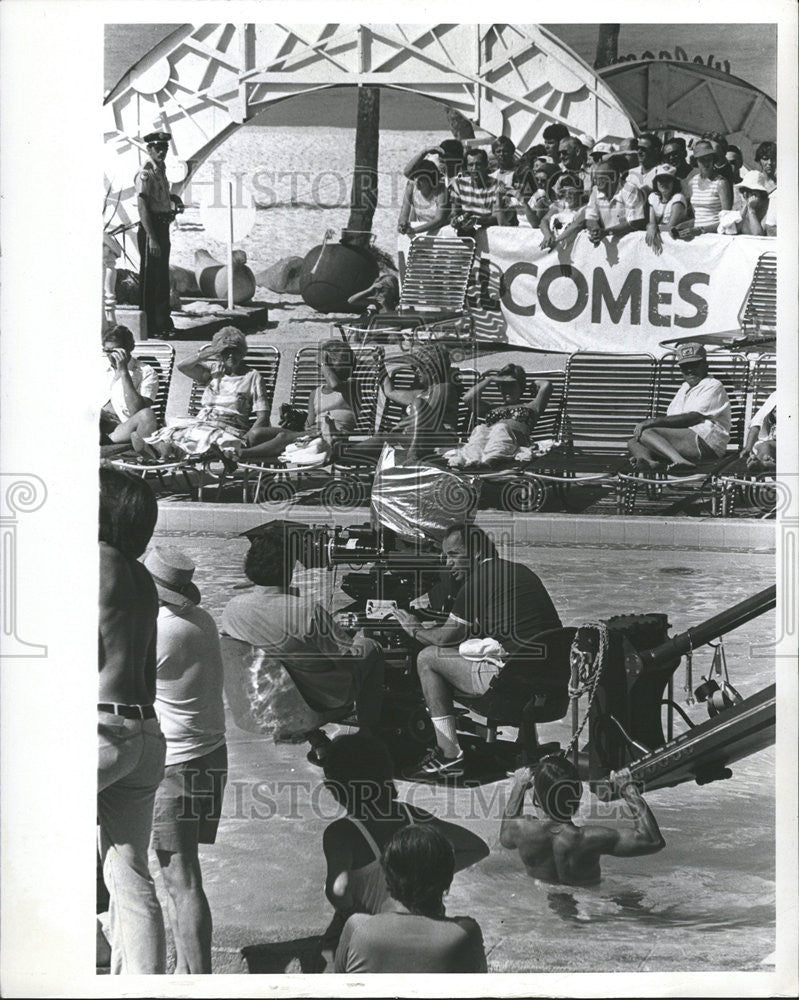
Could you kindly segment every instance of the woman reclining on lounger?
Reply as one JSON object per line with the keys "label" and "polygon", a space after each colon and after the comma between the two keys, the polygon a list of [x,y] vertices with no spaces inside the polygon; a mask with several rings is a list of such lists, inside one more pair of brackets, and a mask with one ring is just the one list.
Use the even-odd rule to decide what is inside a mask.
{"label": "woman reclining on lounger", "polygon": [[[211,343],[177,366],[180,371],[205,387],[199,412],[196,417],[161,429],[143,440],[135,431],[130,439],[139,453],[162,459],[209,456],[222,459],[226,462],[235,461],[244,446],[263,428],[268,427],[269,404],[261,374],[243,364],[247,349],[246,337],[236,327],[228,326],[216,331]],[[253,412],[258,416],[250,430],[250,419]]]}
{"label": "woman reclining on lounger", "polygon": [[341,457],[363,461],[378,461],[385,443],[407,450],[406,461],[412,463],[432,454],[437,447],[447,447],[457,441],[457,421],[460,390],[454,379],[448,350],[440,344],[424,344],[414,349],[407,360],[417,371],[417,387],[410,389],[395,389],[391,374],[383,372],[378,381],[386,399],[406,406],[406,413],[391,431],[375,435],[366,440],[348,447]]}
{"label": "woman reclining on lounger", "polygon": [[[529,446],[531,435],[552,393],[552,382],[545,380],[535,383],[535,397],[530,403],[521,403],[526,384],[525,372],[519,365],[509,364],[496,373],[489,372],[470,390],[464,395],[464,402],[472,407],[478,419],[484,419],[472,431],[466,444],[444,454],[451,467],[481,464],[489,466],[502,464],[515,457],[521,448]],[[490,406],[481,398],[484,391],[492,384],[497,386],[504,401],[499,406]]]}
{"label": "woman reclining on lounger", "polygon": [[355,361],[351,347],[342,341],[328,340],[320,345],[320,366],[324,382],[311,393],[304,429],[298,430],[268,426],[260,428],[252,438],[251,444],[241,454],[242,461],[259,461],[278,458],[290,444],[299,444],[301,439],[308,445],[304,452],[316,451],[321,458],[327,457],[333,439],[351,434],[356,424],[356,383],[352,377]]}

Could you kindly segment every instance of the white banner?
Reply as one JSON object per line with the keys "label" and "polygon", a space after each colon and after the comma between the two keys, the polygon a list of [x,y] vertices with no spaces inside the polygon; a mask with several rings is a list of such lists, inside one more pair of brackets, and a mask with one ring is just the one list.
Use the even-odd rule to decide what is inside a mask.
{"label": "white banner", "polygon": [[541,231],[522,228],[491,227],[480,239],[485,281],[498,291],[504,329],[493,338],[555,352],[586,350],[616,353],[664,353],[660,340],[739,330],[738,314],[745,300],[759,255],[776,249],[776,240],[761,237],[705,235],[689,241],[676,241],[664,233],[662,254],[657,255],[646,245],[644,232],[631,233],[620,240],[605,240],[595,248],[583,232],[568,250],[540,251]]}

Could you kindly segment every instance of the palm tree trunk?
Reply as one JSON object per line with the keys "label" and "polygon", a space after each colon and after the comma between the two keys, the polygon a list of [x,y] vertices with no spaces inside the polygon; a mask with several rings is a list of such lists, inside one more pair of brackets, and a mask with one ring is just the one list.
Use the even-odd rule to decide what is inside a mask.
{"label": "palm tree trunk", "polygon": [[620,24],[600,24],[599,28],[594,66],[597,69],[611,65],[617,61],[618,55],[618,41],[620,29]]}
{"label": "palm tree trunk", "polygon": [[368,246],[374,213],[377,205],[380,109],[380,88],[362,85],[358,90],[358,101],[355,152],[355,163],[351,193],[349,222],[342,239],[351,245]]}

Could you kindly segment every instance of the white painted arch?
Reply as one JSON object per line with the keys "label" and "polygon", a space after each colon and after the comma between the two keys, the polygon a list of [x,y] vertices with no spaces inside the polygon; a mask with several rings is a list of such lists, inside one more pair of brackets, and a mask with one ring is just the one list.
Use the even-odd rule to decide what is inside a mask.
{"label": "white painted arch", "polygon": [[522,151],[537,141],[548,124],[561,121],[577,134],[631,136],[634,128],[620,101],[599,75],[549,32],[537,25],[481,24],[226,24],[182,25],[157,44],[126,73],[104,100],[104,131],[107,154],[107,186],[121,222],[136,217],[132,204],[133,179],[145,155],[142,135],[157,129],[172,133],[171,163],[182,162],[188,177],[231,132],[274,103],[306,92],[345,85],[379,85],[412,92],[454,108],[486,132],[510,136]]}

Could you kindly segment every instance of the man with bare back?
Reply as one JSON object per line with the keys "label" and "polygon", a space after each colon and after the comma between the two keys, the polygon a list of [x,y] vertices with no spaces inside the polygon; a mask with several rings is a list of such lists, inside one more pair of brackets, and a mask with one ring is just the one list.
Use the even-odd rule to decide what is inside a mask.
{"label": "man with bare back", "polygon": [[111,972],[118,974],[165,973],[165,942],[163,917],[147,862],[155,794],[164,772],[165,742],[154,709],[156,670],[156,628],[159,606],[156,588],[146,568],[137,561],[150,540],[158,516],[155,498],[145,481],[106,466],[100,470],[100,543],[98,755],[98,840],[104,878],[110,897]]}
{"label": "man with bare back", "polygon": [[[582,785],[574,765],[563,756],[543,759],[534,772],[528,766],[519,770],[504,813],[499,840],[505,848],[517,848],[529,875],[547,882],[568,885],[593,885],[601,880],[600,857],[606,855],[617,857],[632,857],[656,853],[666,846],[657,823],[627,768],[610,774],[615,788],[628,804],[634,824],[632,829],[595,825],[576,826],[573,821],[582,793]],[[531,784],[534,790],[534,802],[544,818],[522,815],[525,795]]]}

